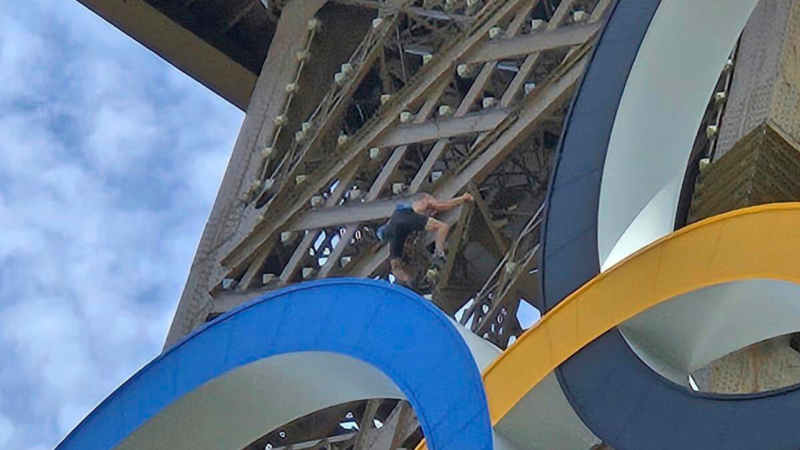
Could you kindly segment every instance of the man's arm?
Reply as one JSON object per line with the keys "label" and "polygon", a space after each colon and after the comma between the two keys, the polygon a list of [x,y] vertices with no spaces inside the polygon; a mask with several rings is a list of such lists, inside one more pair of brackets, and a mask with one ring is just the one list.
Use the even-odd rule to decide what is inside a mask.
{"label": "man's arm", "polygon": [[440,212],[446,212],[462,205],[465,203],[474,201],[472,195],[467,193],[447,201],[440,201],[428,194],[426,194],[420,199],[415,202],[414,206],[414,210]]}

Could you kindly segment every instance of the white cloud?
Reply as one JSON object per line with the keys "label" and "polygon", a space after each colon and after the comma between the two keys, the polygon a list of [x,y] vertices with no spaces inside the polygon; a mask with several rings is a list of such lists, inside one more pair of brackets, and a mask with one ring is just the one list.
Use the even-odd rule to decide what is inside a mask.
{"label": "white cloud", "polygon": [[12,422],[8,418],[3,415],[0,415],[0,447],[5,446],[11,439],[15,432],[15,428]]}
{"label": "white cloud", "polygon": [[35,83],[30,83],[32,76],[37,78],[35,74],[36,56],[42,54],[43,43],[41,38],[17,21],[2,19],[3,30],[0,36],[0,71],[3,75],[3,81],[0,85],[0,95],[7,95],[22,92],[30,93]]}
{"label": "white cloud", "polygon": [[0,163],[0,357],[0,448],[12,450],[51,448],[103,398],[159,352],[241,121],[241,113],[174,69],[75,2],[0,2]]}

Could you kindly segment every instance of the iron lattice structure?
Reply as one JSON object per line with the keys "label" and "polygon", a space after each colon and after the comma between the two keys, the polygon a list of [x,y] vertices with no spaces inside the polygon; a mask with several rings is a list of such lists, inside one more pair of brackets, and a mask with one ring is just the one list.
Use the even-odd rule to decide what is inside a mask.
{"label": "iron lattice structure", "polygon": [[[365,26],[324,22],[315,18],[316,8],[306,5],[293,12],[289,51],[269,55],[263,70],[276,72],[272,59],[284,59],[285,84],[273,78],[256,86],[244,125],[215,208],[202,241],[170,335],[170,342],[207,320],[256,295],[300,281],[340,276],[377,277],[386,276],[388,249],[376,242],[372,228],[390,215],[398,199],[423,190],[445,199],[469,190],[479,201],[444,218],[456,228],[450,239],[449,261],[433,302],[452,315],[477,295],[509,297],[492,305],[511,308],[521,298],[536,305],[536,288],[526,279],[536,260],[526,236],[536,236],[536,216],[546,189],[552,153],[557,144],[571,91],[581,74],[607,2],[564,1],[554,7],[550,2],[429,2],[354,2],[373,12]],[[336,27],[367,30],[347,61],[333,63],[325,56]],[[504,274],[514,262],[513,289],[488,294],[485,285],[502,262]],[[517,324],[498,330],[498,343],[522,331]],[[326,91],[311,82],[326,70],[330,73]],[[475,309],[476,327],[490,314]],[[280,23],[272,44],[282,36]],[[297,37],[297,25],[302,25],[303,37]]]}
{"label": "iron lattice structure", "polygon": [[[554,154],[572,93],[583,72],[610,0],[405,0],[327,2],[323,1],[266,2],[273,21],[270,48],[247,108],[247,115],[211,216],[204,233],[168,339],[168,345],[201,324],[258,295],[298,282],[331,277],[387,277],[388,248],[375,239],[373,229],[389,216],[400,199],[423,190],[445,200],[468,190],[478,200],[441,218],[452,225],[447,263],[432,301],[451,316],[461,311],[460,321],[502,348],[524,331],[516,316],[521,301],[539,307],[536,276],[540,216]],[[267,434],[248,448],[377,448],[397,448],[421,439],[413,412],[406,402],[373,400],[320,412]],[[361,425],[360,434],[345,430],[340,425],[350,420]]]}

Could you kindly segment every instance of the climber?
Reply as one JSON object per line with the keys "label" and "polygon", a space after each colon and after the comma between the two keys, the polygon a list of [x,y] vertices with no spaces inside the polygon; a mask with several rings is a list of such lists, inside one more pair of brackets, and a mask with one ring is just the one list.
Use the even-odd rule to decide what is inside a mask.
{"label": "climber", "polygon": [[446,240],[450,229],[449,225],[432,217],[437,213],[451,210],[466,203],[474,200],[472,195],[465,194],[447,201],[440,201],[429,194],[421,194],[414,197],[409,198],[397,205],[392,216],[387,223],[377,229],[377,236],[382,241],[389,241],[390,249],[390,255],[389,259],[392,273],[399,283],[408,286],[412,284],[412,277],[403,266],[404,247],[406,238],[415,232],[424,230],[435,235],[435,252],[433,258],[433,265],[440,268],[445,260]]}

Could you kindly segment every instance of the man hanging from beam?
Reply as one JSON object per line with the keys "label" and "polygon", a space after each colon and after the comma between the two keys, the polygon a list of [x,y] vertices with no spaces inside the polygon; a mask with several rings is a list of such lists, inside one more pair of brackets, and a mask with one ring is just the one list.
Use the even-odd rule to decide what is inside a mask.
{"label": "man hanging from beam", "polygon": [[449,225],[432,217],[438,213],[448,211],[474,200],[471,194],[465,194],[447,201],[440,201],[429,194],[422,194],[397,205],[393,214],[387,223],[377,229],[377,236],[382,241],[388,241],[390,246],[390,264],[392,273],[399,284],[411,287],[413,279],[403,266],[404,251],[406,238],[417,231],[425,231],[434,235],[435,239],[435,250],[432,266],[437,267],[443,267],[445,259],[446,241],[450,229]]}

